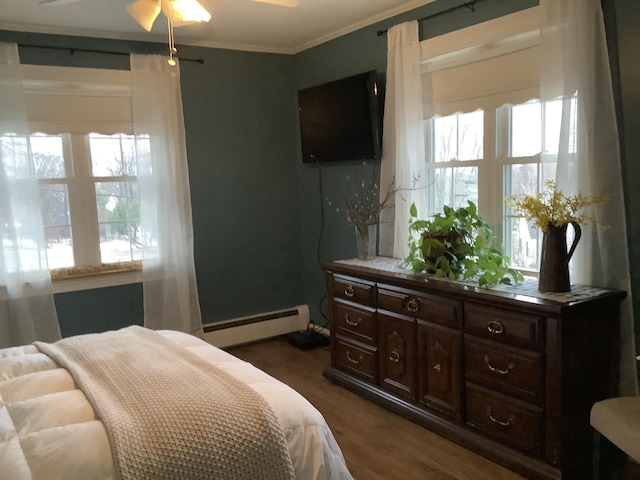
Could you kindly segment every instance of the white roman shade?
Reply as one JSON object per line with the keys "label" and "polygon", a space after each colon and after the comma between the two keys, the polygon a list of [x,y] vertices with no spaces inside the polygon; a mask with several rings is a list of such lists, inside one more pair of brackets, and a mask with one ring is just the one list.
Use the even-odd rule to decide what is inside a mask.
{"label": "white roman shade", "polygon": [[[424,118],[430,118],[435,115],[445,116],[460,112],[468,112],[480,109],[488,110],[497,108],[507,103],[514,104],[523,103],[533,98],[539,98],[539,47],[540,39],[538,10],[533,8],[511,15],[513,22],[506,23],[497,19],[421,42],[423,82]],[[468,39],[473,39],[472,45]]]}
{"label": "white roman shade", "polygon": [[118,133],[133,134],[130,77],[130,71],[23,65],[22,70],[26,107],[31,132],[40,132],[50,134],[70,133],[83,135],[91,133],[98,133],[108,135]]}

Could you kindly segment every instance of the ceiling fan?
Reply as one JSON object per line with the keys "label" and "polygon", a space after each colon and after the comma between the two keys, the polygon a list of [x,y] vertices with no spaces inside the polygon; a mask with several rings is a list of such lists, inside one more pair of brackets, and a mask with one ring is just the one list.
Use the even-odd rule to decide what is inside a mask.
{"label": "ceiling fan", "polygon": [[[174,26],[180,26],[196,22],[208,22],[211,16],[197,0],[137,0],[131,4],[126,6],[126,10],[136,21],[141,26],[146,30],[150,31],[155,20],[162,10],[166,17],[174,23]],[[295,7],[300,4],[300,0],[252,0],[256,2],[288,7]],[[83,0],[40,0],[39,4],[43,6],[58,6],[67,4],[76,3]]]}
{"label": "ceiling fan", "polygon": [[[295,7],[300,4],[300,0],[252,0],[252,1],[287,7]],[[44,6],[47,5],[62,5],[79,2],[84,0],[40,0],[39,4]],[[155,2],[160,4],[160,1]]]}
{"label": "ceiling fan", "polygon": [[[125,7],[128,12],[140,26],[149,32],[158,14],[162,11],[168,19],[174,22],[174,26],[180,26],[197,22],[208,22],[211,16],[197,0],[137,0]],[[84,0],[40,0],[38,5],[45,6],[60,6],[79,2]],[[292,0],[272,0],[278,2],[283,1],[287,2]],[[271,0],[254,0],[268,2]]]}
{"label": "ceiling fan", "polygon": [[[176,62],[173,57],[177,50],[175,46],[173,28],[198,22],[208,22],[211,18],[211,14],[196,0],[136,0],[131,4],[127,5],[126,9],[129,14],[141,27],[150,32],[155,21],[161,11],[167,17],[169,41],[169,64],[173,66]],[[287,7],[297,7],[301,0],[252,0],[258,2]],[[43,6],[56,6],[75,3],[83,0],[40,0],[39,4]]]}
{"label": "ceiling fan", "polygon": [[[169,58],[168,63],[173,66],[176,62],[173,57],[177,52],[175,45],[173,28],[198,22],[208,22],[212,17],[197,0],[135,0],[134,3],[127,5],[126,9],[130,16],[143,28],[149,32],[160,13],[162,11],[167,18],[169,39]],[[39,4],[43,6],[59,6],[78,2],[83,0],[40,0]]]}

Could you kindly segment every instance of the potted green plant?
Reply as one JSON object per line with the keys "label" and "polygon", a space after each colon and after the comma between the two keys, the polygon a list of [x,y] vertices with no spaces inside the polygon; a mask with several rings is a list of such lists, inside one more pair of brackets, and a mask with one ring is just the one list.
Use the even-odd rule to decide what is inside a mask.
{"label": "potted green plant", "polygon": [[455,280],[475,280],[481,286],[489,286],[497,284],[509,284],[523,280],[522,274],[510,266],[510,259],[503,254],[499,241],[485,219],[478,213],[476,205],[469,200],[466,207],[455,208],[445,205],[442,212],[432,216],[430,220],[419,219],[415,203],[410,206],[409,237],[409,253],[402,263],[406,266],[410,266],[414,272],[425,272]]}

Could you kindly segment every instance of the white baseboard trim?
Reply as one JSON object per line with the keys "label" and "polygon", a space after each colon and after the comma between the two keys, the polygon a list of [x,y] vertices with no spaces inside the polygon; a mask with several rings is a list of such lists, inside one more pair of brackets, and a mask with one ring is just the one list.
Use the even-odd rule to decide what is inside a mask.
{"label": "white baseboard trim", "polygon": [[307,305],[300,305],[290,309],[271,312],[203,325],[204,332],[204,340],[213,345],[220,348],[258,341],[306,329],[309,323],[309,309]]}

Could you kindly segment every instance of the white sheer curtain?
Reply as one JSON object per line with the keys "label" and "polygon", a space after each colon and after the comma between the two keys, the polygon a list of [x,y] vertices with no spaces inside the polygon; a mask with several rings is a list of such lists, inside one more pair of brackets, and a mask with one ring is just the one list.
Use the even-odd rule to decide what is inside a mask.
{"label": "white sheer curtain", "polygon": [[583,228],[582,238],[572,260],[571,282],[597,285],[626,290],[628,297],[623,303],[620,330],[620,394],[625,395],[637,394],[636,368],[628,250],[618,136],[602,10],[600,0],[541,0],[542,17],[541,32],[541,74],[540,78],[541,100],[547,102],[560,100],[562,104],[558,118],[546,118],[545,121],[561,125],[558,145],[548,145],[542,158],[543,168],[554,164],[557,151],[556,179],[560,188],[567,194],[608,195],[609,201],[595,211],[596,217],[612,225],[608,231],[590,227]]}
{"label": "white sheer curtain", "polygon": [[61,338],[55,307],[46,255],[46,243],[40,205],[39,190],[34,166],[30,159],[26,139],[29,132],[22,87],[22,78],[17,45],[0,43],[0,268],[0,348],[31,343],[36,340],[51,342]]}
{"label": "white sheer curtain", "polygon": [[[202,337],[203,331],[197,290],[193,252],[193,230],[183,113],[181,95],[179,66],[170,67],[165,56],[131,55],[133,121],[135,136],[149,136],[149,151],[144,142],[139,142],[138,151],[141,212],[141,224],[145,243],[143,251],[143,286],[145,326],[152,329],[175,329]],[[149,165],[152,173],[148,174]]]}
{"label": "white sheer curtain", "polygon": [[396,196],[394,212],[383,211],[381,216],[380,253],[403,259],[408,253],[408,225],[410,204],[415,201],[419,214],[426,212],[426,197],[421,188],[426,180],[425,169],[425,155],[422,88],[420,69],[420,49],[418,23],[414,20],[393,27],[387,31],[388,39],[387,77],[384,118],[383,145],[380,185],[385,191],[395,175],[395,186],[404,189]]}

